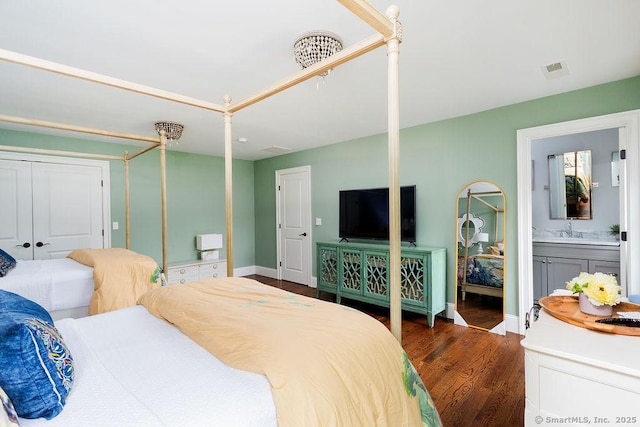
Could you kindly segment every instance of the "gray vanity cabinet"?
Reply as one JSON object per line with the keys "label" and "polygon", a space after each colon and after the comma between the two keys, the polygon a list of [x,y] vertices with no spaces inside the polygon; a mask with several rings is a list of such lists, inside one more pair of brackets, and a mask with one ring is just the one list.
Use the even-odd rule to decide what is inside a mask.
{"label": "gray vanity cabinet", "polygon": [[620,274],[620,263],[619,246],[599,245],[540,243],[533,242],[533,284],[534,298],[535,302],[557,289],[564,289],[568,281],[577,276],[582,272],[594,273],[599,272]]}
{"label": "gray vanity cabinet", "polygon": [[539,256],[533,256],[533,274],[534,296],[535,302],[542,297],[548,295],[556,289],[564,289],[568,281],[577,276],[582,272],[589,271],[588,260],[582,259]]}
{"label": "gray vanity cabinet", "polygon": [[620,262],[618,261],[594,260],[590,260],[589,265],[589,273],[601,272],[604,273],[612,273],[617,275],[617,277],[620,277]]}

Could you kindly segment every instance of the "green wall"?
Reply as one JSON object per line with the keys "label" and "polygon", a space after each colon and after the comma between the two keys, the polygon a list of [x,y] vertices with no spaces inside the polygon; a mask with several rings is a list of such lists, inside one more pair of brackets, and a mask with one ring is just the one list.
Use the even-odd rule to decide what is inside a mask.
{"label": "green wall", "polygon": [[[198,254],[195,248],[195,235],[205,233],[225,233],[224,158],[198,155],[168,150],[166,158],[167,166],[167,196],[168,258],[170,263],[174,262],[197,259]],[[130,161],[131,235],[131,250],[151,256],[161,264],[162,254],[159,150],[153,150]],[[254,192],[253,161],[233,160],[234,199],[234,267],[254,266],[255,262],[254,207]],[[126,150],[133,154],[142,148],[123,145],[0,129],[0,145],[9,145],[122,156]],[[111,231],[112,247],[125,247],[124,166],[123,161],[110,161],[111,205],[111,222],[118,221],[121,229]],[[224,248],[220,256],[226,257]]]}
{"label": "green wall", "polygon": [[[505,191],[507,215],[506,277],[507,313],[517,315],[518,296],[517,283],[517,209],[516,130],[525,128],[640,108],[640,76],[620,81],[495,109],[479,113],[403,129],[400,134],[400,180],[402,185],[417,184],[417,245],[445,247],[448,253],[448,301],[453,302],[453,290],[456,247],[456,196],[471,181],[484,180],[493,182]],[[339,189],[384,186],[388,184],[386,135],[379,135],[257,161],[254,170],[256,221],[256,265],[271,268],[276,268],[276,239],[275,170],[307,165],[311,165],[312,218],[321,217],[323,226],[313,226],[312,235],[314,242],[336,240],[338,232],[338,193]],[[314,246],[314,273],[315,277],[315,250]]]}
{"label": "green wall", "polygon": [[[629,79],[456,118],[403,129],[401,133],[401,185],[417,185],[417,245],[444,247],[448,249],[448,301],[452,302],[456,244],[456,196],[472,180],[492,181],[505,191],[507,214],[507,313],[517,314],[517,220],[516,133],[518,129],[640,108],[640,77]],[[234,159],[234,267],[253,266],[276,268],[276,237],[275,170],[310,165],[312,186],[312,217],[322,217],[323,226],[313,226],[313,242],[336,240],[338,231],[338,191],[342,189],[387,186],[387,135],[378,135],[253,162]],[[224,231],[224,163],[223,158],[167,151],[167,166],[169,262],[196,259],[195,234]],[[159,172],[159,152],[155,150],[131,161],[132,249],[160,260],[161,253]],[[0,130],[0,144],[121,155],[127,149],[133,153],[136,149],[123,145],[5,130]],[[112,232],[112,247],[124,246],[124,182],[122,161],[111,161],[111,185],[112,221],[120,222],[120,230]]]}

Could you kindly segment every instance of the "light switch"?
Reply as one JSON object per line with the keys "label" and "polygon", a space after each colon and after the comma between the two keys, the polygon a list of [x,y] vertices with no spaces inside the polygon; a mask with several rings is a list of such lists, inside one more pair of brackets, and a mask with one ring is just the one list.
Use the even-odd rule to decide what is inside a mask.
{"label": "light switch", "polygon": [[322,225],[322,219],[318,217],[316,217],[315,220],[315,225],[318,226]]}
{"label": "light switch", "polygon": [[112,225],[112,229],[115,230],[119,230],[119,223],[117,222],[113,222]]}

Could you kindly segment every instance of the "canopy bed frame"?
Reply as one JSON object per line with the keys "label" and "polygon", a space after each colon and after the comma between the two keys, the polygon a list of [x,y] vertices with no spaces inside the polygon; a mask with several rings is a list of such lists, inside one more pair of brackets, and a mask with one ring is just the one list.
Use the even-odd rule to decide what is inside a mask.
{"label": "canopy bed frame", "polygon": [[[88,71],[6,50],[0,49],[0,59],[6,61],[92,82],[204,109],[222,114],[224,119],[225,143],[225,183],[227,275],[233,277],[232,133],[232,114],[382,46],[387,45],[388,91],[388,154],[390,234],[389,277],[391,333],[401,342],[400,243],[399,126],[399,45],[402,40],[402,26],[398,20],[399,8],[393,5],[388,8],[385,16],[365,0],[337,0],[375,30],[375,34],[248,97],[234,103],[229,95],[225,95],[221,105]],[[126,185],[126,228],[128,249],[130,228],[129,217],[128,166],[130,160],[146,152],[156,148],[160,149],[162,222],[162,268],[167,272],[166,169],[165,154],[167,139],[162,130],[158,140],[148,137],[7,116],[0,116],[0,120],[10,122],[150,142],[150,146],[132,155],[125,152],[123,157],[47,150],[32,150],[33,152],[61,154],[72,156],[92,157],[125,161]],[[29,151],[23,148],[0,146],[2,150]]]}

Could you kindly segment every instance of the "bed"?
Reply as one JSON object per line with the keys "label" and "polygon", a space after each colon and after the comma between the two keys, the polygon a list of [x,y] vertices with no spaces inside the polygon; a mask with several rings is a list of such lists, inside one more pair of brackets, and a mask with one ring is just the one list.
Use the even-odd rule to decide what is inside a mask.
{"label": "bed", "polygon": [[[12,267],[0,274],[0,288],[20,295],[37,303],[50,313],[54,320],[70,317],[75,318],[104,312],[133,305],[139,296],[151,287],[162,283],[159,268],[152,258],[121,248],[105,248],[103,249],[81,249],[73,251],[65,258],[44,260],[14,260]],[[0,257],[7,256],[6,252],[0,250]]]}
{"label": "bed", "polygon": [[[81,319],[61,319],[55,324],[73,360],[74,379],[65,397],[66,403],[52,419],[19,419],[22,426],[139,425],[304,426],[350,425],[437,426],[441,424],[433,403],[421,380],[399,344],[382,323],[359,311],[332,303],[294,294],[244,278],[224,278],[163,287],[145,293],[140,299],[140,305]],[[1,363],[0,385],[13,400],[6,384],[6,364]],[[7,297],[0,294],[0,306]]]}
{"label": "bed", "polygon": [[[420,378],[409,362],[400,345],[402,336],[401,327],[400,197],[399,150],[400,140],[399,95],[399,47],[402,40],[402,26],[398,19],[400,10],[395,6],[390,6],[384,15],[364,0],[338,0],[342,5],[375,30],[375,34],[351,46],[245,98],[232,102],[229,94],[223,97],[224,104],[218,104],[158,89],[35,57],[0,49],[0,60],[173,102],[221,114],[224,122],[225,164],[225,194],[227,275],[231,277],[234,271],[233,225],[232,116],[244,109],[304,81],[314,78],[342,64],[383,46],[387,48],[388,92],[388,115],[389,215],[390,219],[389,254],[390,333],[376,321],[379,328],[375,335],[383,338],[377,344],[353,326],[358,324],[345,321],[342,315],[348,312],[358,318],[365,315],[343,307],[332,317],[324,317],[314,334],[329,339],[336,338],[338,332],[349,331],[348,338],[342,338],[343,350],[350,354],[351,360],[348,365],[336,366],[337,371],[326,374],[326,378],[354,377],[352,370],[358,372],[364,381],[354,395],[339,396],[317,390],[313,393],[309,392],[310,383],[299,395],[318,397],[326,401],[327,413],[333,413],[333,408],[353,401],[351,397],[373,392],[372,397],[355,400],[374,405],[353,408],[353,419],[343,418],[344,422],[305,422],[288,423],[280,421],[281,407],[308,408],[308,402],[294,405],[278,405],[275,393],[274,400],[279,425],[440,425],[437,415]],[[126,247],[129,248],[129,215],[128,166],[130,160],[152,149],[159,148],[162,238],[162,270],[168,271],[167,242],[166,159],[167,135],[165,131],[158,131],[159,139],[67,124],[0,115],[0,120],[12,123],[24,124],[148,142],[153,144],[132,155],[116,156],[103,155],[97,158],[124,161],[127,238]],[[393,382],[376,388],[385,371],[368,365],[363,361],[376,359],[376,363],[386,359],[379,354],[390,349],[402,357],[402,384],[398,385],[396,376]],[[164,394],[159,387],[148,400],[170,397],[167,401],[168,412],[189,408],[188,395],[167,386]],[[174,348],[167,344],[165,353],[156,352],[148,357],[163,358],[165,370],[169,367],[178,369],[191,363],[191,359],[182,359],[183,346],[179,345]],[[399,400],[383,398],[387,390],[397,395],[411,395],[413,411],[402,411],[403,404],[398,404],[390,409],[380,409]],[[64,323],[80,325],[93,323],[103,316],[116,316],[140,308],[134,307]],[[300,344],[311,332],[305,329],[296,336],[274,339],[275,350],[283,343]],[[174,419],[164,420],[154,409],[149,417],[143,414],[140,423],[152,425],[155,417],[160,417],[160,423],[171,424]],[[307,326],[288,310],[280,311],[282,319],[299,326]],[[234,317],[234,324],[245,325],[251,319],[256,327],[263,327],[261,319],[253,318],[246,316]],[[96,329],[89,329],[103,340],[118,334],[110,329],[101,330],[96,324]],[[295,365],[301,373],[317,366],[309,360],[300,359]],[[211,424],[211,419],[206,417],[206,407],[193,412],[196,417],[202,412],[204,418],[190,425]],[[218,318],[199,321],[195,329],[216,326]],[[386,418],[391,413],[407,415],[407,420],[386,422]],[[69,402],[80,388],[82,368],[79,368],[78,388],[71,388]],[[29,151],[22,147],[0,146],[2,150]],[[354,350],[355,341],[370,346]],[[45,150],[48,154],[65,155],[63,151]],[[173,285],[159,288],[164,292],[173,292]],[[303,417],[313,417],[316,405]],[[317,350],[307,356],[314,357],[324,354]],[[211,314],[218,314],[218,308],[207,310]],[[168,365],[174,359],[178,359],[180,364]],[[141,336],[152,333],[141,329]],[[102,413],[108,417],[112,414],[105,409]],[[185,376],[184,383],[193,379]],[[109,411],[118,411],[110,405]],[[113,342],[114,347],[123,343]],[[207,400],[216,400],[215,395]],[[95,353],[101,349],[91,349]],[[324,356],[325,361],[332,357]],[[401,360],[395,357],[396,364]]]}
{"label": "bed", "polygon": [[94,289],[93,269],[69,258],[46,260],[18,260],[15,267],[7,272],[6,276],[0,278],[0,288],[23,296],[37,303],[49,311],[54,320],[66,317],[83,317],[88,315],[88,305]]}
{"label": "bed", "polygon": [[475,255],[459,256],[458,263],[458,281],[462,294],[463,302],[467,292],[483,295],[493,296],[503,298],[504,274],[504,255],[480,254],[473,254]]}

